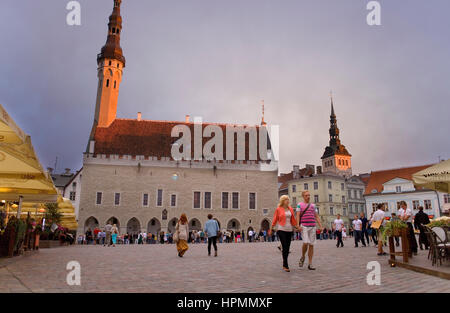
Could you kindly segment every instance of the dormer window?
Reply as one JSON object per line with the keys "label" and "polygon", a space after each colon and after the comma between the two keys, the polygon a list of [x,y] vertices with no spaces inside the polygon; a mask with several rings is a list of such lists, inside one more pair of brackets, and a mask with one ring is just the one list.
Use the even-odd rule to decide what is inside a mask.
{"label": "dormer window", "polygon": [[401,186],[396,186],[396,191],[397,193],[401,193]]}

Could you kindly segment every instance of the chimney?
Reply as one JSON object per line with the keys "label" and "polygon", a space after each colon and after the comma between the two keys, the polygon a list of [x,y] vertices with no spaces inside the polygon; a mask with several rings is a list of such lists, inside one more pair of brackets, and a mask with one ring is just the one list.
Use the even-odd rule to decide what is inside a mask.
{"label": "chimney", "polygon": [[190,115],[186,115],[185,118],[185,122],[188,123],[190,122]]}
{"label": "chimney", "polygon": [[47,171],[48,171],[50,175],[52,174],[54,169],[50,167],[47,167]]}
{"label": "chimney", "polygon": [[298,179],[299,177],[300,168],[299,165],[294,165],[293,168],[293,177],[294,179]]}
{"label": "chimney", "polygon": [[322,174],[322,166],[317,166],[317,174]]}
{"label": "chimney", "polygon": [[310,174],[314,175],[315,173],[315,166],[310,164],[306,164],[305,167],[309,173]]}
{"label": "chimney", "polygon": [[63,174],[67,175],[71,175],[70,171],[72,170],[69,168],[65,168],[65,173]]}
{"label": "chimney", "polygon": [[142,114],[143,113],[139,112],[137,114],[137,120],[140,121],[142,120]]}

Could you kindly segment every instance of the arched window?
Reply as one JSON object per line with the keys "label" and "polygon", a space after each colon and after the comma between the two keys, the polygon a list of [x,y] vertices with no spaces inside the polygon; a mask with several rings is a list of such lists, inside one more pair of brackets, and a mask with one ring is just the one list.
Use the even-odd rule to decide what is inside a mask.
{"label": "arched window", "polygon": [[106,87],[109,87],[109,79],[107,79],[106,83]]}
{"label": "arched window", "polygon": [[116,89],[116,81],[114,81],[114,89]]}

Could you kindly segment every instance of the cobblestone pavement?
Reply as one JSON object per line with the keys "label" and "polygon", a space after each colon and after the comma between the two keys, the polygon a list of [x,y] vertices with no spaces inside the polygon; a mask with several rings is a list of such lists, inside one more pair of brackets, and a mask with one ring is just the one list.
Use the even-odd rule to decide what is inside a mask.
{"label": "cobblestone pavement", "polygon": [[[112,247],[94,246],[75,246],[41,250],[34,254],[17,258],[0,260],[0,292],[450,292],[450,281],[400,268],[392,268],[387,264],[388,256],[377,256],[375,247],[354,248],[350,239],[345,242],[345,247],[337,249],[333,240],[317,241],[314,262],[317,271],[309,271],[306,267],[298,268],[301,242],[296,240],[291,247],[290,261],[291,273],[286,273],[281,270],[281,254],[277,248],[278,243],[261,243],[219,244],[219,257],[208,257],[205,244],[190,245],[190,249],[182,259],[177,256],[175,245],[129,245]],[[74,259],[81,264],[81,286],[69,286],[66,282],[67,273],[66,264]],[[369,272],[366,268],[368,261],[379,261],[381,265],[381,286],[367,286],[366,277]]]}

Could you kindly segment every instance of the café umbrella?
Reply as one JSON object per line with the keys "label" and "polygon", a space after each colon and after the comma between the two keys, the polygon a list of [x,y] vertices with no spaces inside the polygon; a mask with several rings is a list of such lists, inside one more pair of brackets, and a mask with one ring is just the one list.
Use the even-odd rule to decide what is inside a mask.
{"label": "caf\u00e9 umbrella", "polygon": [[22,202],[33,202],[37,203],[56,202],[57,198],[57,192],[52,180],[48,173],[44,171],[41,165],[32,145],[30,136],[26,135],[15,123],[0,103],[0,201],[3,200],[13,202],[19,202],[19,206],[18,215],[20,212]]}
{"label": "caf\u00e9 umbrella", "polygon": [[417,187],[421,187],[438,191],[446,193],[450,193],[450,159],[440,162],[430,167],[424,169],[412,175],[414,183]]}

